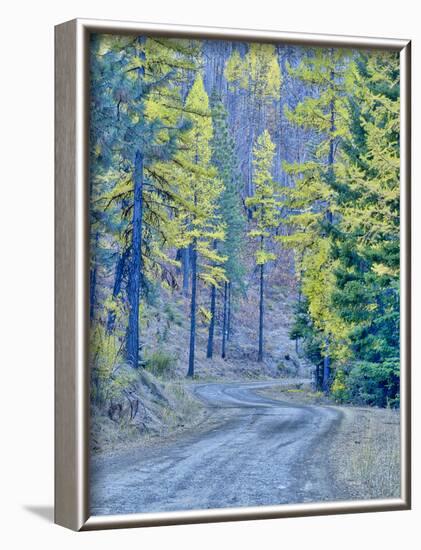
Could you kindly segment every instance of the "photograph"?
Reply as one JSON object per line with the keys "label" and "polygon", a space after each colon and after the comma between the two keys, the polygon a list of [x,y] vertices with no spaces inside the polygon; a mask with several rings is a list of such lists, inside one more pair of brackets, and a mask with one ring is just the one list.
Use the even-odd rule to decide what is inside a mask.
{"label": "photograph", "polygon": [[100,31],[89,33],[87,47],[89,266],[89,515],[104,516],[251,508],[320,503],[365,502],[400,498],[402,493],[401,396],[401,68],[399,51],[385,48],[343,47],[264,40],[249,40]]}
{"label": "photograph", "polygon": [[417,547],[421,522],[421,430],[421,400],[417,396],[421,350],[417,345],[417,330],[421,325],[421,289],[416,274],[421,266],[421,192],[417,164],[421,141],[417,101],[421,91],[421,63],[413,63],[413,48],[421,38],[414,1],[355,0],[346,9],[333,0],[209,2],[187,0],[148,2],[89,0],[47,3],[18,0],[3,6],[2,51],[2,253],[2,449],[1,548],[59,550],[231,550],[396,550]]}

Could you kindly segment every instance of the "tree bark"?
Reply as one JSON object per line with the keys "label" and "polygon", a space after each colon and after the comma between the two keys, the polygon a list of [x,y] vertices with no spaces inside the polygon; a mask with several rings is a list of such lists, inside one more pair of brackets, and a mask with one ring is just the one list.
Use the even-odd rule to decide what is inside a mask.
{"label": "tree bark", "polygon": [[211,318],[209,326],[209,330],[207,348],[207,358],[212,358],[213,354],[214,330],[215,332],[215,321],[216,299],[216,288],[213,284],[211,288],[210,301],[210,308]]}
{"label": "tree bark", "polygon": [[231,333],[231,301],[232,287],[232,283],[228,281],[228,303],[227,324],[227,341],[231,340],[230,339]]}
{"label": "tree bark", "polygon": [[94,265],[90,272],[90,321],[92,322],[94,317],[95,307],[96,282],[97,276],[97,267],[98,266]]}
{"label": "tree bark", "polygon": [[190,247],[185,247],[187,248],[182,249],[182,255],[183,277],[183,294],[184,296],[188,296],[189,290],[189,286],[190,264]]}
{"label": "tree bark", "polygon": [[99,235],[96,231],[95,238],[95,248],[94,252],[93,265],[90,271],[90,322],[92,323],[94,317],[95,309],[96,286],[97,280],[97,263],[95,258],[98,245]]}
{"label": "tree bark", "polygon": [[316,390],[319,391],[322,389],[321,378],[321,366],[318,362],[318,364],[316,364],[315,377],[315,382]]}
{"label": "tree bark", "polygon": [[126,357],[129,364],[136,369],[139,365],[139,310],[142,260],[141,253],[143,222],[143,154],[137,149],[135,156],[134,179],[134,202],[132,224],[132,244],[131,259],[129,271],[128,297],[129,311],[129,315],[128,326],[126,334]]}
{"label": "tree bark", "polygon": [[[301,310],[300,306],[302,301],[302,281],[303,273],[301,269],[300,274],[300,276],[298,286],[298,300],[299,310],[301,314]],[[299,355],[299,337],[297,336],[295,340],[295,350],[297,355]]]}
{"label": "tree bark", "polygon": [[330,373],[331,371],[330,366],[329,345],[327,338],[326,341],[326,352],[325,356],[323,360],[323,376],[322,387],[323,391],[327,393],[329,391],[330,379]]}
{"label": "tree bark", "polygon": [[197,239],[194,237],[191,252],[191,276],[192,280],[191,299],[191,314],[190,337],[189,361],[187,377],[194,377],[195,350],[196,324],[196,304],[197,282]]}
{"label": "tree bark", "polygon": [[[208,338],[207,349],[207,358],[212,358],[213,354],[213,347],[215,324],[216,297],[216,286],[212,285],[211,289],[210,300],[210,308],[211,318],[209,326]],[[217,249],[217,244],[216,240],[213,240],[212,245],[212,249],[215,250]]]}
{"label": "tree bark", "polygon": [[263,361],[263,343],[264,333],[263,329],[264,311],[264,264],[260,264],[260,292],[259,315],[259,341],[258,360],[259,362]]}
{"label": "tree bark", "polygon": [[222,338],[222,343],[221,356],[224,360],[226,357],[226,340],[227,318],[227,282],[225,282],[224,285],[224,292],[223,313],[223,317]]}

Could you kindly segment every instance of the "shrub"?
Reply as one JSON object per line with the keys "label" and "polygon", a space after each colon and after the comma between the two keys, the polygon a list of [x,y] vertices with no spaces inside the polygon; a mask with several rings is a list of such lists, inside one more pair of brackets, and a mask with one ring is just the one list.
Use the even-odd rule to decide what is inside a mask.
{"label": "shrub", "polygon": [[334,399],[341,403],[345,402],[349,400],[349,394],[346,383],[347,381],[345,372],[341,369],[338,369],[335,374],[335,377],[331,387],[331,393]]}
{"label": "shrub", "polygon": [[395,408],[399,407],[399,361],[395,359],[389,359],[381,363],[375,363],[363,361],[357,362],[349,366],[348,369],[337,370],[331,390],[333,397],[339,401],[383,407],[388,407]]}
{"label": "shrub", "polygon": [[162,377],[172,377],[174,374],[175,368],[177,361],[176,357],[173,355],[165,352],[161,350],[153,351],[149,356],[145,357],[145,368],[155,376]]}
{"label": "shrub", "polygon": [[169,302],[167,302],[164,307],[164,312],[166,315],[169,323],[174,323],[178,326],[182,326],[183,322],[183,318],[180,312]]}
{"label": "shrub", "polygon": [[281,361],[277,364],[277,370],[280,376],[288,377],[292,377],[296,375],[297,371],[297,370],[296,366],[292,363],[293,364],[287,364]]}
{"label": "shrub", "polygon": [[92,402],[99,406],[103,405],[108,397],[110,381],[112,380],[113,373],[118,362],[119,351],[121,346],[118,337],[114,334],[108,334],[105,327],[98,322],[91,333],[90,346],[91,384],[90,389]]}

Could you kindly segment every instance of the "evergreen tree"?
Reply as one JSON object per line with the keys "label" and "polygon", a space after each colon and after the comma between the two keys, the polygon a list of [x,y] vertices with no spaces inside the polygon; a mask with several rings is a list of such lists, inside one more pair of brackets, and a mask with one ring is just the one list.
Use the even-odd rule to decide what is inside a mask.
{"label": "evergreen tree", "polygon": [[[343,145],[343,166],[338,208],[340,215],[340,222],[334,243],[336,285],[333,295],[333,304],[338,314],[347,327],[352,358],[346,369],[349,396],[358,399],[365,391],[365,398],[376,404],[386,405],[397,399],[399,392],[399,264],[400,260],[399,145],[399,59],[397,54],[378,53],[369,55],[359,55],[353,71],[355,88],[349,102],[351,132]],[[364,378],[378,382],[372,385],[372,390],[365,388]]]}
{"label": "evergreen tree", "polygon": [[188,211],[185,216],[184,247],[189,246],[191,251],[191,291],[190,314],[190,335],[188,376],[192,377],[194,373],[196,337],[197,293],[198,279],[208,285],[218,285],[221,281],[225,281],[225,272],[222,266],[225,258],[221,256],[215,248],[213,242],[224,239],[225,229],[217,213],[218,200],[223,190],[223,183],[217,176],[217,172],[211,165],[211,143],[213,132],[209,100],[204,87],[202,75],[198,74],[188,95],[185,102],[186,117],[191,125],[184,138],[185,149],[176,155],[176,159],[180,166],[182,172],[179,176],[185,175],[184,193],[183,198],[189,206]]}
{"label": "evergreen tree", "polygon": [[313,320],[314,329],[321,333],[317,339],[321,342],[321,352],[324,358],[323,380],[322,387],[327,392],[330,381],[331,356],[343,353],[343,338],[339,337],[332,343],[332,334],[341,332],[344,324],[332,313],[331,292],[333,288],[331,243],[335,224],[339,163],[337,158],[342,138],[347,133],[348,115],[346,104],[346,93],[349,75],[349,60],[345,51],[338,49],[310,49],[296,68],[289,67],[290,75],[306,84],[310,93],[292,109],[286,107],[285,112],[288,119],[294,124],[314,130],[318,137],[308,160],[300,163],[284,163],[284,170],[294,178],[295,186],[286,190],[286,204],[289,210],[287,222],[292,228],[292,234],[282,238],[283,242],[295,249],[297,271],[303,273],[302,282],[302,291],[306,297],[310,315]]}
{"label": "evergreen tree", "polygon": [[394,401],[398,392],[399,346],[399,64],[396,54],[359,54],[350,61],[339,51],[322,59],[321,54],[290,72],[315,86],[317,93],[298,105],[288,116],[293,122],[317,129],[321,138],[314,148],[312,158],[305,163],[284,166],[295,178],[296,187],[287,191],[287,203],[290,209],[288,220],[294,233],[281,239],[301,254],[297,259],[297,269],[303,274],[302,289],[305,298],[292,331],[293,336],[304,336],[311,353],[323,357],[323,375],[319,380],[323,389],[328,390],[330,362],[334,361],[339,370],[332,390],[336,396],[385,405],[387,399]]}
{"label": "evergreen tree", "polygon": [[270,244],[274,230],[279,224],[279,195],[276,184],[273,179],[272,175],[273,159],[275,147],[267,129],[258,137],[253,151],[254,155],[253,159],[255,195],[246,199],[246,205],[253,209],[254,228],[249,233],[250,237],[258,240],[258,248],[255,255],[256,263],[259,269],[259,336],[258,361],[262,361],[264,352],[264,267],[270,261],[276,259],[276,255],[271,251]]}
{"label": "evergreen tree", "polygon": [[97,94],[93,96],[98,124],[93,126],[92,135],[94,142],[91,150],[111,168],[104,175],[111,184],[109,192],[103,193],[102,204],[118,204],[126,221],[125,240],[129,242],[129,252],[126,257],[128,322],[126,333],[126,360],[134,367],[139,366],[139,314],[140,292],[148,270],[158,273],[164,269],[160,242],[174,240],[171,211],[176,205],[178,197],[170,181],[159,168],[172,160],[178,147],[178,141],[185,128],[181,120],[183,109],[179,86],[175,83],[183,78],[183,74],[194,67],[192,58],[197,52],[195,45],[187,41],[146,39],[142,37],[115,37],[100,35],[93,68],[97,73]]}
{"label": "evergreen tree", "polygon": [[238,90],[246,95],[246,103],[249,115],[247,122],[247,140],[248,144],[247,159],[247,183],[246,196],[252,196],[254,192],[252,175],[253,169],[252,160],[255,137],[259,131],[258,124],[261,112],[273,103],[273,101],[279,98],[281,81],[281,74],[275,45],[254,43],[249,45],[247,53],[242,57],[236,48],[226,63],[225,75],[231,90]]}
{"label": "evergreen tree", "polygon": [[[217,174],[223,185],[223,189],[218,201],[216,214],[221,221],[225,228],[224,240],[220,242],[215,240],[213,245],[226,260],[224,264],[225,275],[227,280],[224,285],[223,304],[222,348],[221,353],[223,359],[226,355],[226,342],[228,335],[228,327],[231,317],[231,307],[228,307],[228,288],[232,294],[232,286],[241,291],[244,272],[242,259],[243,235],[245,227],[240,194],[239,175],[237,169],[237,160],[234,141],[230,134],[228,126],[227,113],[221,101],[213,94],[211,98],[212,110],[213,135],[211,143],[213,165],[217,168]],[[211,358],[213,354],[213,348],[217,294],[217,286],[212,284],[210,299],[210,318],[207,351],[207,357]]]}

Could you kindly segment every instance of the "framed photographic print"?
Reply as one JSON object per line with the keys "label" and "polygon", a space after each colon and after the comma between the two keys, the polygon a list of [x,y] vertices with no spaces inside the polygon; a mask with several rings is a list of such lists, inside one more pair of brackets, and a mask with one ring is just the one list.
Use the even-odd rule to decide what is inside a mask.
{"label": "framed photographic print", "polygon": [[56,523],[76,530],[405,509],[410,505],[410,41],[74,19],[56,28]]}

